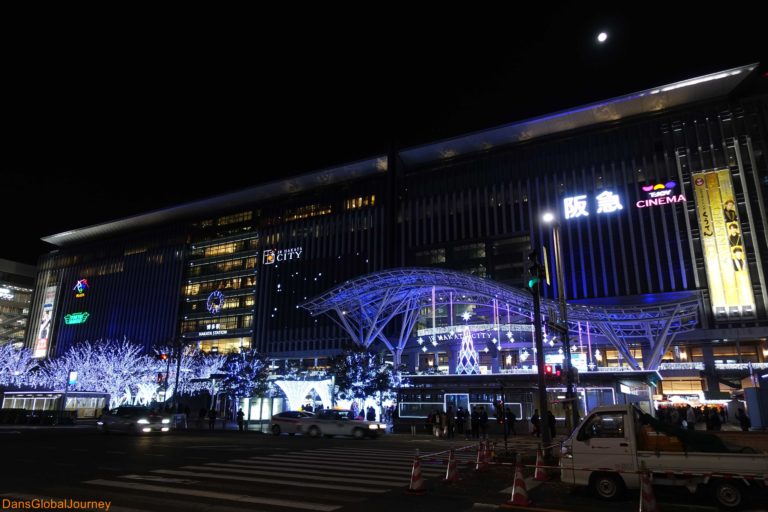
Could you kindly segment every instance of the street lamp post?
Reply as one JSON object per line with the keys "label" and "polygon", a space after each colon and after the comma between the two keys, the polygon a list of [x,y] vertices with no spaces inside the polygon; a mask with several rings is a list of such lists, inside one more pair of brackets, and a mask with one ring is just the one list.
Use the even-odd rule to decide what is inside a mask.
{"label": "street lamp post", "polygon": [[562,339],[565,365],[566,383],[566,427],[570,432],[579,422],[578,401],[575,396],[574,389],[573,373],[567,316],[566,294],[561,240],[559,223],[556,219],[554,214],[547,212],[541,217],[544,222],[552,225],[556,277],[560,312],[560,332]]}

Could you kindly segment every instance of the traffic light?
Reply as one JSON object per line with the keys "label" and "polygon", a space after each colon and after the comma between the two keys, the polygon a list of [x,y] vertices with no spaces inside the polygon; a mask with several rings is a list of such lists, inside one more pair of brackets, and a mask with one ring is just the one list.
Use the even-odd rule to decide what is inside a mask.
{"label": "traffic light", "polygon": [[562,365],[555,365],[554,374],[554,378],[559,381],[561,380],[564,374],[563,372]]}
{"label": "traffic light", "polygon": [[162,361],[167,361],[168,357],[168,354],[166,353],[160,353],[159,355],[159,359]]}
{"label": "traffic light", "polygon": [[541,281],[542,271],[542,266],[538,260],[538,256],[537,251],[533,250],[528,256],[529,264],[529,273],[530,277],[527,284],[529,289],[533,289],[537,287]]}
{"label": "traffic light", "polygon": [[550,378],[552,378],[554,370],[552,365],[545,365],[544,368],[545,377],[549,379]]}

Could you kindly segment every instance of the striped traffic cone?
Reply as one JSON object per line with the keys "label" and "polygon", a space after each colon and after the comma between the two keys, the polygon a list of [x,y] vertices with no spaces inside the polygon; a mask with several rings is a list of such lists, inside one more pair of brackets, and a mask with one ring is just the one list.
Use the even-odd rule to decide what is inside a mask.
{"label": "striped traffic cone", "polygon": [[495,462],[496,458],[495,447],[495,442],[488,442],[486,445],[487,449],[486,454],[486,460],[488,463]]}
{"label": "striped traffic cone", "polygon": [[516,460],[514,483],[510,501],[507,502],[503,505],[510,506],[522,506],[524,507],[532,505],[532,501],[528,498],[526,484],[523,476],[522,459],[522,455],[518,452]]}
{"label": "striped traffic cone", "polygon": [[460,477],[458,473],[455,454],[453,448],[449,452],[449,456],[447,469],[445,479],[445,481],[455,482],[460,480]]}
{"label": "striped traffic cone", "polygon": [[656,502],[649,471],[645,470],[644,465],[641,465],[640,486],[640,497],[639,512],[661,512]]}
{"label": "striped traffic cone", "polygon": [[549,477],[546,472],[544,468],[543,455],[543,451],[540,443],[537,450],[536,466],[535,467],[534,480],[541,481],[548,481]]}
{"label": "striped traffic cone", "polygon": [[420,495],[426,492],[424,479],[423,479],[421,471],[419,456],[417,455],[414,459],[410,483],[407,492],[410,494]]}

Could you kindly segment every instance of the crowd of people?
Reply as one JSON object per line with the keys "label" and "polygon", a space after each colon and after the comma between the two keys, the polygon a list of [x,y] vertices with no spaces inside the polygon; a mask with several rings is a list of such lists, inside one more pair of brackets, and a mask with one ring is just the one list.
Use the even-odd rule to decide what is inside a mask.
{"label": "crowd of people", "polygon": [[[690,430],[696,430],[696,424],[704,424],[705,430],[710,431],[721,431],[723,425],[729,422],[729,415],[727,407],[716,405],[703,405],[697,408],[687,404],[682,405],[658,407],[656,410],[656,418],[669,425],[679,428],[684,428]],[[751,421],[742,406],[738,407],[734,417],[742,431],[748,431],[751,426]]]}

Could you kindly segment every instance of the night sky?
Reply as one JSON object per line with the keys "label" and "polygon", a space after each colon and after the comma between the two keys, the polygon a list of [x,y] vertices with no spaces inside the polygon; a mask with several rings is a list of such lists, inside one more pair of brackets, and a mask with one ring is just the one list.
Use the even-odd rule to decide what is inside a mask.
{"label": "night sky", "polygon": [[[361,22],[305,25],[295,20],[258,18],[252,25],[196,24],[114,32],[111,26],[86,35],[72,29],[64,38],[18,43],[26,49],[5,65],[3,171],[0,182],[6,215],[0,257],[32,264],[49,248],[39,237],[123,217],[383,153],[392,146],[403,148],[559,110],[761,60],[765,41],[759,15],[743,8],[644,2],[635,12],[621,13],[578,6],[518,14],[512,11],[417,15],[408,11],[366,16]],[[610,37],[602,46],[595,40],[601,29]]]}

